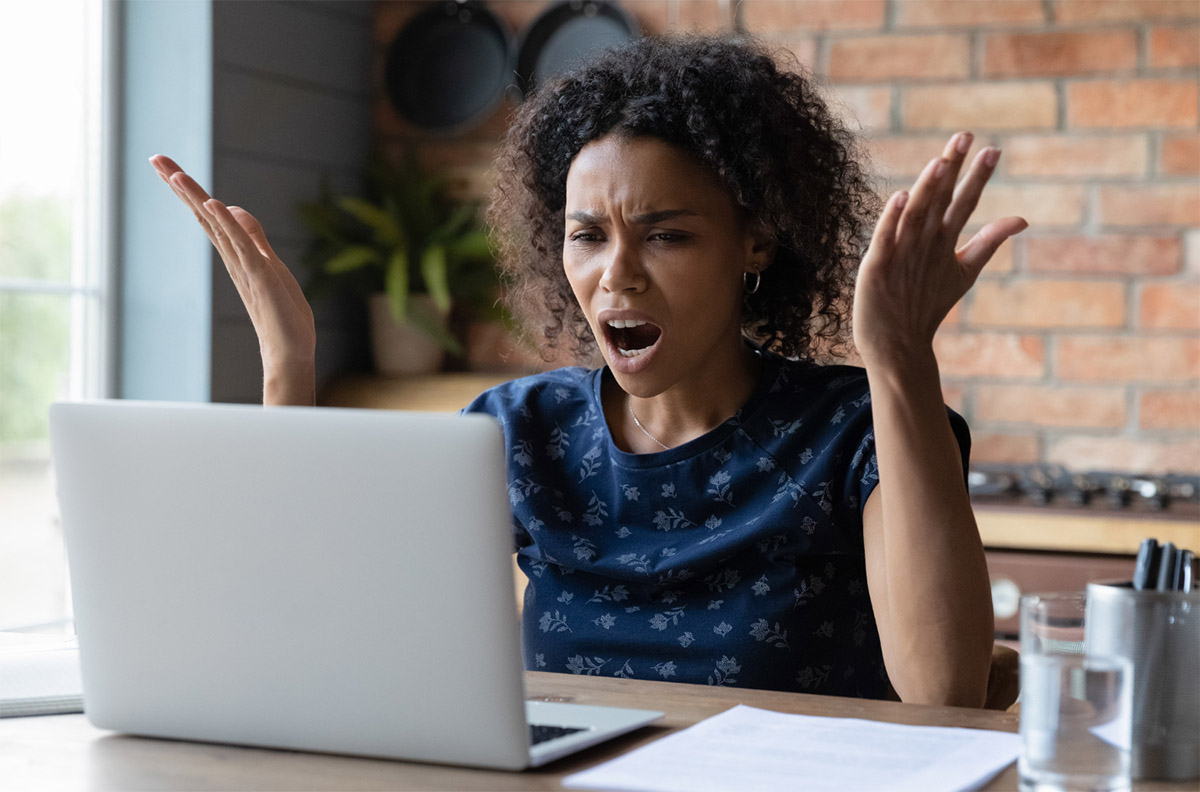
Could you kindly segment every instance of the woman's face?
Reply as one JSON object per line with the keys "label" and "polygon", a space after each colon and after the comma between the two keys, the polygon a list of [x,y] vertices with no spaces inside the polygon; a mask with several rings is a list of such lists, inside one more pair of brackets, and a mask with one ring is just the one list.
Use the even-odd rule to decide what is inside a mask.
{"label": "woman's face", "polygon": [[657,139],[609,136],[588,143],[574,159],[567,176],[563,259],[566,276],[617,381],[626,392],[644,398],[656,395],[677,384],[718,379],[745,353],[741,338],[741,299],[744,271],[764,268],[769,261],[768,247],[749,231],[735,202],[719,182],[685,153]]}

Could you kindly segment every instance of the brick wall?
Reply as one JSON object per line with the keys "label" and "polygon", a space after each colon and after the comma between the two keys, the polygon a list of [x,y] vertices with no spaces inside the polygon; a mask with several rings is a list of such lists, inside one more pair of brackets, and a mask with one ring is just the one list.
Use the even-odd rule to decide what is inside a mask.
{"label": "brick wall", "polygon": [[[1020,213],[1032,226],[1002,248],[971,293],[948,319],[936,341],[947,401],[966,416],[974,429],[976,461],[1000,463],[1055,462],[1077,469],[1200,472],[1200,2],[1193,0],[744,0],[743,19],[748,30],[787,49],[828,83],[829,94],[868,141],[882,192],[906,187],[954,130],[972,129],[980,145],[999,145],[1005,153],[972,223]],[[392,112],[377,84],[374,126],[386,148],[416,143],[426,162],[449,169],[463,193],[486,194],[489,182],[487,164],[505,124],[505,107],[472,131],[444,140],[411,129]],[[626,0],[648,34],[671,29],[718,30],[731,25],[729,0]],[[401,0],[376,5],[377,81],[381,82],[383,49],[423,1]],[[488,5],[519,31],[547,5],[543,0],[492,0]]]}

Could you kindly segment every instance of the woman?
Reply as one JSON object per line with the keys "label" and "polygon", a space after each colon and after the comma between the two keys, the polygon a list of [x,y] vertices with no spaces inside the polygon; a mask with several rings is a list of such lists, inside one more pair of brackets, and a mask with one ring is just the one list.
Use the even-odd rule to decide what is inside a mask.
{"label": "woman", "polygon": [[[528,668],[878,697],[893,689],[905,701],[980,706],[984,699],[993,632],[987,573],[964,482],[967,428],[943,406],[932,338],[943,317],[965,293],[1000,243],[1026,226],[1020,217],[993,222],[956,252],[955,243],[1000,155],[985,148],[954,187],[973,139],[959,132],[907,190],[886,201],[865,254],[858,241],[874,204],[845,134],[803,78],[782,70],[756,44],[708,38],[642,39],[547,87],[521,106],[501,153],[491,218],[501,238],[516,308],[541,315],[547,344],[568,339],[579,354],[598,344],[604,369],[563,368],[490,389],[467,409],[495,414],[505,428],[517,552],[530,581],[523,614]],[[212,200],[167,158],[153,158],[156,169],[193,209],[223,257],[260,335],[267,404],[312,404],[314,338],[311,310],[251,215]],[[844,338],[853,299],[852,336],[864,368],[816,364]]]}

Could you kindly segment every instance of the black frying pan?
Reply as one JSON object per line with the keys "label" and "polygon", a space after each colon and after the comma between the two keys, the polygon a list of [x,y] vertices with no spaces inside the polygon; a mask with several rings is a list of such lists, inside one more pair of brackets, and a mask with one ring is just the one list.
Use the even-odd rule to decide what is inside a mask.
{"label": "black frying pan", "polygon": [[585,61],[588,55],[619,45],[640,35],[640,26],[635,18],[616,3],[609,0],[563,0],[548,8],[532,21],[524,33],[517,57],[517,87],[521,96],[525,96],[547,79],[563,73]]}
{"label": "black frying pan", "polygon": [[500,102],[512,80],[513,37],[504,23],[477,0],[448,0],[433,5],[411,18],[388,48],[385,67],[385,86],[390,101],[399,115],[420,128],[447,132],[460,131],[486,118]]}

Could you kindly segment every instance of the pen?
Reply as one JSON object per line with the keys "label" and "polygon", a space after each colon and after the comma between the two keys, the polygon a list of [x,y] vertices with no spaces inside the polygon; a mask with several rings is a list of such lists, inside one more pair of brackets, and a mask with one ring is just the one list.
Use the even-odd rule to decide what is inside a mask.
{"label": "pen", "polygon": [[1173,543],[1168,541],[1162,545],[1160,556],[1158,560],[1157,591],[1164,592],[1172,590],[1174,583],[1174,564],[1178,563],[1177,551]]}
{"label": "pen", "polygon": [[1182,551],[1183,560],[1181,572],[1180,590],[1186,593],[1190,593],[1192,585],[1192,581],[1194,557],[1193,551],[1189,550]]}
{"label": "pen", "polygon": [[1153,538],[1146,538],[1141,544],[1138,552],[1136,565],[1132,583],[1135,590],[1144,590],[1151,577],[1158,548],[1157,540]]}

